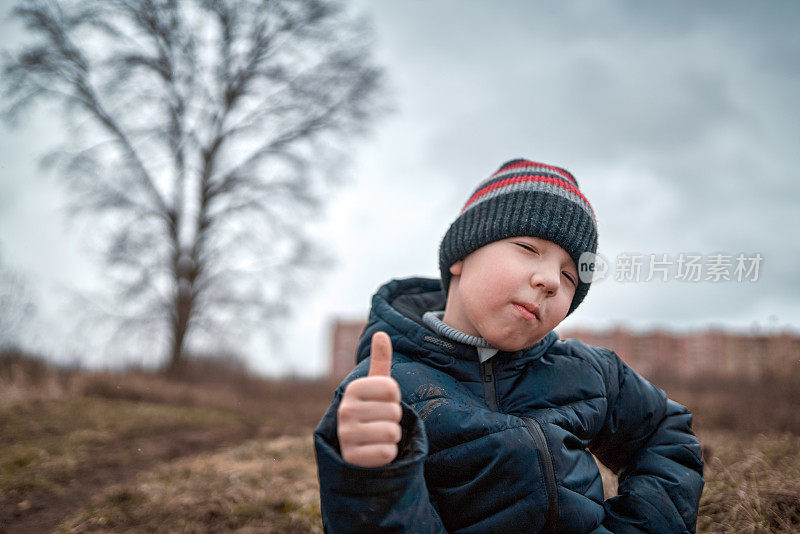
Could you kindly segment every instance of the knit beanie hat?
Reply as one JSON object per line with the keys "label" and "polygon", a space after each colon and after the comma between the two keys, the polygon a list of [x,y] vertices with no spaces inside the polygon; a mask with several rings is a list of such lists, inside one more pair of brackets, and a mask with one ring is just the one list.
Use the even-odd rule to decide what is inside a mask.
{"label": "knit beanie hat", "polygon": [[505,163],[489,178],[480,183],[444,236],[439,250],[439,265],[444,293],[447,294],[451,277],[450,266],[486,244],[510,237],[527,236],[543,238],[560,246],[570,255],[579,271],[579,279],[574,297],[567,315],[571,314],[586,296],[592,277],[581,276],[579,259],[584,252],[597,253],[597,224],[591,205],[581,192],[573,175],[562,168],[522,159],[515,159]]}

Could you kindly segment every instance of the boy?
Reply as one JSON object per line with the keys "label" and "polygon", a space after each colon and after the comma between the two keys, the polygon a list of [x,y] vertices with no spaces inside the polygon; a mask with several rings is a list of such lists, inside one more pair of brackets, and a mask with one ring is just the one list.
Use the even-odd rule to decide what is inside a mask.
{"label": "boy", "polygon": [[[372,310],[357,352],[358,365],[337,390],[315,433],[323,522],[327,532],[694,532],[703,483],[700,445],[690,429],[691,414],[631,370],[610,350],[588,346],[577,340],[561,340],[553,329],[585,298],[591,282],[580,277],[577,268],[582,252],[596,252],[597,228],[594,212],[570,173],[561,168],[525,160],[511,160],[477,188],[443,238],[440,249],[441,281],[417,278],[390,281],[373,296]],[[604,502],[601,476],[589,450],[619,475],[619,495]]]}

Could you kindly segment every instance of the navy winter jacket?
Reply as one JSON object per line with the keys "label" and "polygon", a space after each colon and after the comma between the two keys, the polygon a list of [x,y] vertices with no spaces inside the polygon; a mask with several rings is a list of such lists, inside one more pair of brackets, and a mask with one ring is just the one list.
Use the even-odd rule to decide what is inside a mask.
{"label": "navy winter jacket", "polygon": [[[700,445],[691,430],[691,414],[629,368],[611,350],[589,346],[577,340],[560,340],[555,330],[531,348],[511,353],[501,351],[481,365],[475,349],[438,336],[421,322],[423,312],[445,308],[439,280],[414,278],[389,282],[373,297],[372,310],[357,352],[357,366],[336,391],[333,402],[314,432],[320,483],[322,516],[326,532],[596,532],[694,532],[703,481]],[[346,383],[368,374],[371,336],[378,331],[389,333],[394,351],[391,373],[402,389],[403,435],[397,459],[382,468],[361,468],[342,461],[335,426],[338,406]],[[589,451],[619,475],[619,495],[604,501],[600,472]]]}

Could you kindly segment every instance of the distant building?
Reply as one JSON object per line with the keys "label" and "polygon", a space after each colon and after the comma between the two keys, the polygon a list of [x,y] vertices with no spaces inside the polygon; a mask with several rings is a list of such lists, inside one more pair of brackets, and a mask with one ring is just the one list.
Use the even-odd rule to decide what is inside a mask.
{"label": "distant building", "polygon": [[[588,344],[612,349],[639,373],[646,377],[667,376],[683,379],[702,377],[759,379],[769,375],[783,375],[800,372],[800,335],[792,333],[746,335],[718,330],[710,330],[687,333],[677,333],[661,330],[639,333],[618,327],[610,330],[596,331],[584,329],[569,329],[559,332],[560,338],[576,338]],[[365,321],[338,321],[333,324],[330,379],[341,380],[354,368],[357,343],[365,325]]]}
{"label": "distant building", "polygon": [[365,325],[367,321],[336,321],[333,326],[332,331],[330,378],[340,382],[355,367],[355,355],[358,342]]}
{"label": "distant building", "polygon": [[661,330],[637,334],[621,328],[606,331],[593,331],[581,329],[572,329],[559,332],[562,338],[577,338],[588,344],[605,347],[613,350],[639,373],[646,377],[667,376],[683,379],[701,377],[738,378],[757,380],[768,375],[779,375],[800,372],[800,335],[788,333],[750,335],[714,330],[686,333],[673,333]]}

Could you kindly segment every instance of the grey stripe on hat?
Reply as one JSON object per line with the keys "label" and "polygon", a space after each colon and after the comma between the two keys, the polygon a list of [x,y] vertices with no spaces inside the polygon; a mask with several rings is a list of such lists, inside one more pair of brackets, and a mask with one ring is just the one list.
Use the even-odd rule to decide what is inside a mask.
{"label": "grey stripe on hat", "polygon": [[467,212],[481,204],[496,197],[517,192],[530,191],[540,191],[556,195],[577,204],[594,220],[595,218],[594,213],[583,198],[557,185],[544,182],[532,181],[527,181],[500,187],[494,191],[485,194],[479,199],[466,208],[462,214]]}

